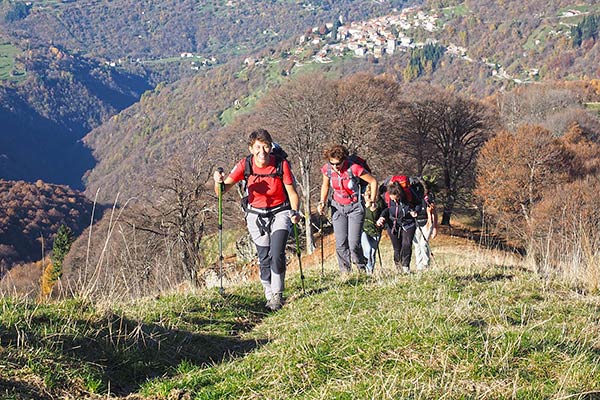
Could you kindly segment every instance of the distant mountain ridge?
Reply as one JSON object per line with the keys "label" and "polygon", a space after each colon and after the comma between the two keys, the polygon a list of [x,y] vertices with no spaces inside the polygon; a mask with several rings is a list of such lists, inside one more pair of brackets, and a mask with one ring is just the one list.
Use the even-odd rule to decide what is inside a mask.
{"label": "distant mountain ridge", "polygon": [[[439,7],[438,2],[428,1],[424,7],[413,10],[407,23],[422,17],[423,25],[405,29],[400,22],[386,28],[398,43],[396,52],[377,57],[374,51],[377,39],[371,37],[383,28],[385,18],[364,23],[351,48],[348,41],[343,54],[335,57],[335,51],[323,49],[339,47],[332,35],[334,28],[316,27],[295,40],[288,41],[289,47],[276,49],[248,59],[243,64],[218,67],[204,73],[201,78],[177,82],[147,96],[139,103],[105,125],[94,130],[85,139],[100,162],[88,177],[88,194],[102,187],[107,201],[114,197],[112,190],[131,195],[147,188],[138,183],[152,180],[152,173],[174,154],[188,154],[193,150],[206,155],[205,142],[215,140],[227,141],[227,131],[220,129],[231,121],[230,114],[251,112],[255,100],[288,76],[307,70],[322,70],[334,75],[342,75],[363,70],[395,76],[400,82],[425,81],[482,97],[498,91],[505,91],[525,82],[531,83],[545,80],[586,78],[588,69],[598,67],[595,61],[600,54],[600,45],[588,42],[588,50],[575,47],[569,37],[570,28],[564,21],[574,24],[581,20],[583,14],[566,17],[564,13],[572,4],[563,0],[544,5],[534,2],[504,1],[501,8],[494,2],[485,0],[477,3],[452,2],[451,6]],[[585,7],[585,14],[600,12],[598,4]],[[429,43],[433,46],[431,55],[415,43]],[[362,45],[365,57],[357,56],[355,50]],[[410,39],[407,46],[399,45],[406,38]],[[433,25],[436,29],[426,29],[425,23]]]}

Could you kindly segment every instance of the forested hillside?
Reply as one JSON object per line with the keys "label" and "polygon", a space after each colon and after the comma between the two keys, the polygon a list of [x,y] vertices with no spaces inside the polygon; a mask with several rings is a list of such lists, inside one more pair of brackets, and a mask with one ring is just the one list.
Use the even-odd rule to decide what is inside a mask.
{"label": "forested hillside", "polygon": [[[65,186],[47,184],[40,180],[33,184],[20,181],[9,181],[0,179],[0,276],[15,263],[27,262],[42,259],[42,250],[47,254],[52,248],[52,240],[61,225],[66,225],[77,235],[90,223],[93,204],[80,193]],[[101,215],[101,209],[97,209],[97,215]]]}
{"label": "forested hillside", "polygon": [[17,59],[21,68],[27,72],[21,82],[7,82],[0,86],[0,123],[2,131],[0,138],[0,176],[6,179],[34,181],[38,179],[53,183],[66,184],[74,188],[83,189],[82,176],[96,164],[90,152],[79,141],[85,134],[119,111],[135,102],[149,86],[143,77],[105,67],[92,60],[73,55],[54,46],[48,46],[28,50]]}
{"label": "forested hillside", "polygon": [[[0,86],[1,105],[0,120],[7,131],[0,140],[0,176],[8,179],[43,180],[83,189],[82,176],[94,166],[94,158],[77,142],[82,136],[111,116],[137,101],[142,93],[162,81],[172,82],[183,76],[198,75],[198,80],[214,65],[234,62],[237,69],[241,56],[295,37],[315,25],[343,18],[362,19],[388,12],[404,5],[404,1],[365,2],[355,1],[302,3],[298,2],[202,2],[198,1],[134,2],[124,0],[107,2],[87,1],[54,2],[40,1],[27,2],[3,0],[0,6],[0,77],[5,77]],[[208,108],[218,108],[209,101]]]}
{"label": "forested hillside", "polygon": [[93,57],[115,61],[119,59],[136,60],[162,59],[179,55],[183,52],[191,52],[207,57],[217,57],[220,62],[225,62],[230,55],[252,52],[301,33],[312,26],[332,21],[340,15],[347,20],[358,20],[385,13],[408,4],[405,0],[364,1],[348,0],[337,1],[321,0],[308,2],[279,0],[275,1],[201,1],[197,0],[139,1],[134,0],[102,1],[82,0],[66,2],[33,1],[24,7],[24,1],[8,2],[4,0],[5,8],[23,10],[5,21],[5,25],[19,39],[59,44],[71,50],[85,53]]}
{"label": "forested hillside", "polygon": [[[340,27],[328,28],[323,26],[305,35],[303,44],[293,40],[269,52],[256,53],[251,62],[212,69],[192,79],[178,82],[149,94],[138,104],[91,133],[86,139],[99,162],[88,178],[88,194],[102,186],[106,190],[112,187],[133,196],[140,188],[140,182],[174,153],[207,152],[207,143],[215,139],[226,140],[220,129],[231,121],[234,115],[251,110],[257,100],[273,87],[293,76],[317,69],[334,76],[342,76],[362,70],[393,77],[400,82],[426,81],[481,97],[500,91],[506,91],[528,83],[566,79],[584,79],[598,68],[594,60],[600,48],[593,38],[588,38],[584,49],[572,41],[570,24],[575,27],[587,16],[599,11],[597,6],[583,6],[570,13],[570,1],[562,0],[543,5],[536,2],[526,2],[525,11],[519,1],[491,2],[453,2],[449,5],[430,2],[403,17],[401,12],[389,14],[401,18],[399,23],[391,23],[392,18],[372,20],[355,29],[363,29],[366,55],[356,58],[345,38],[333,39],[332,31],[340,32],[343,27],[352,27],[353,20]],[[370,26],[376,26],[377,33],[386,30],[396,37],[397,51],[375,57],[376,39],[368,39],[375,29]],[[104,200],[110,200],[115,194],[104,192]],[[344,51],[334,50],[347,45]]]}

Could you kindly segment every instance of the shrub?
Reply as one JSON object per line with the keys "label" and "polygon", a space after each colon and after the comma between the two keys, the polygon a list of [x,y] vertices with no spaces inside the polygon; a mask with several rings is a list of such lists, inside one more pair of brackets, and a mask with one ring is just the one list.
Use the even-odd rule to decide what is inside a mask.
{"label": "shrub", "polygon": [[600,175],[586,177],[548,192],[542,201],[533,210],[534,222],[530,255],[535,262],[538,269],[545,274],[556,274],[588,290],[597,291],[600,287],[600,198],[598,194],[600,190]]}

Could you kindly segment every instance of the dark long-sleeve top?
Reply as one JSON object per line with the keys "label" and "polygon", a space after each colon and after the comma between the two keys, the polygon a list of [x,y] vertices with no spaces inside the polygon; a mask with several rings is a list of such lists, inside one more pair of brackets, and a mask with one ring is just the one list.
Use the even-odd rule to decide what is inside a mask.
{"label": "dark long-sleeve top", "polygon": [[381,214],[381,217],[385,218],[385,223],[391,228],[393,232],[398,232],[399,228],[406,230],[412,227],[415,223],[415,218],[410,215],[410,211],[419,211],[410,205],[401,201],[397,202],[391,199],[389,201],[388,207],[383,210]]}
{"label": "dark long-sleeve top", "polygon": [[376,223],[380,216],[382,212],[386,207],[385,203],[381,197],[378,197],[376,204],[377,207],[375,211],[373,211],[368,207],[365,208],[364,220],[363,225],[363,231],[368,235],[372,237],[376,237],[380,235],[382,229],[376,226]]}

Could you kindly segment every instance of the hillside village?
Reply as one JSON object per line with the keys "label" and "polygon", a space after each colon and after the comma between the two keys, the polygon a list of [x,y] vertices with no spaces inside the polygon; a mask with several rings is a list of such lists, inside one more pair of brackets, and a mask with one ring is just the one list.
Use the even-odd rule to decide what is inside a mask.
{"label": "hillside village", "polygon": [[[456,57],[468,63],[479,63],[486,66],[490,71],[490,75],[496,79],[512,81],[517,84],[528,83],[536,79],[539,73],[539,68],[535,67],[524,68],[522,75],[518,77],[512,76],[507,72],[502,64],[491,61],[487,56],[476,60],[468,55],[468,49],[453,43],[441,43],[442,38],[436,38],[436,32],[442,31],[445,23],[444,17],[434,10],[426,11],[415,6],[402,9],[398,13],[383,16],[365,21],[346,21],[340,16],[337,21],[312,28],[306,33],[298,38],[298,46],[290,51],[290,55],[286,60],[293,66],[285,72],[289,73],[293,67],[301,66],[309,62],[325,64],[333,62],[333,58],[350,55],[361,58],[370,57],[377,59],[385,56],[422,48],[428,45],[437,45],[442,47],[445,54],[451,57]],[[190,61],[190,69],[198,71],[201,67],[210,67],[221,63],[226,60],[217,60],[214,56],[209,58],[184,50],[180,55],[162,61]],[[248,57],[243,61],[246,66],[260,65],[266,63],[277,63],[283,60],[266,57]],[[548,35],[552,36],[565,35],[569,37],[571,24],[561,21],[558,27],[549,31]],[[156,62],[161,60],[143,60],[138,58],[129,60],[125,59],[104,62],[109,66],[116,67],[127,62],[143,64]],[[577,17],[590,13],[574,9],[569,9],[556,16],[562,19]],[[416,31],[426,32],[429,37],[419,41],[415,39]],[[263,34],[278,36],[277,32],[266,29]],[[536,46],[540,44],[540,40],[535,38],[534,42]],[[439,11],[452,11],[452,6]],[[307,51],[311,54],[311,59],[306,58]]]}
{"label": "hillside village", "polygon": [[[490,69],[490,75],[496,79],[510,80],[518,84],[529,83],[538,76],[539,68],[525,68],[524,76],[518,77],[511,76],[500,63],[491,62],[486,56],[478,60],[469,57],[467,48],[452,43],[440,44],[439,40],[434,37],[436,32],[440,31],[443,27],[444,23],[438,12],[432,11],[427,12],[416,7],[403,8],[398,14],[383,16],[366,21],[350,22],[346,24],[341,17],[334,23],[328,23],[321,27],[313,27],[310,32],[300,37],[298,41],[298,47],[292,51],[292,57],[288,60],[299,66],[308,61],[301,56],[310,48],[314,54],[310,61],[317,63],[330,63],[334,57],[340,57],[350,54],[356,57],[366,57],[371,56],[376,59],[399,52],[405,52],[428,45],[442,45],[445,53],[452,57],[457,57],[469,63],[477,62],[484,65]],[[588,14],[579,10],[568,10],[561,13],[558,17],[562,19],[575,17]],[[419,29],[432,35],[423,41],[417,41],[414,34]],[[264,63],[267,59],[246,58],[244,62],[248,66]],[[549,31],[549,35],[569,35],[568,29],[564,30],[559,29]],[[561,28],[570,28],[571,24],[560,22]],[[539,39],[534,43],[539,44]]]}

